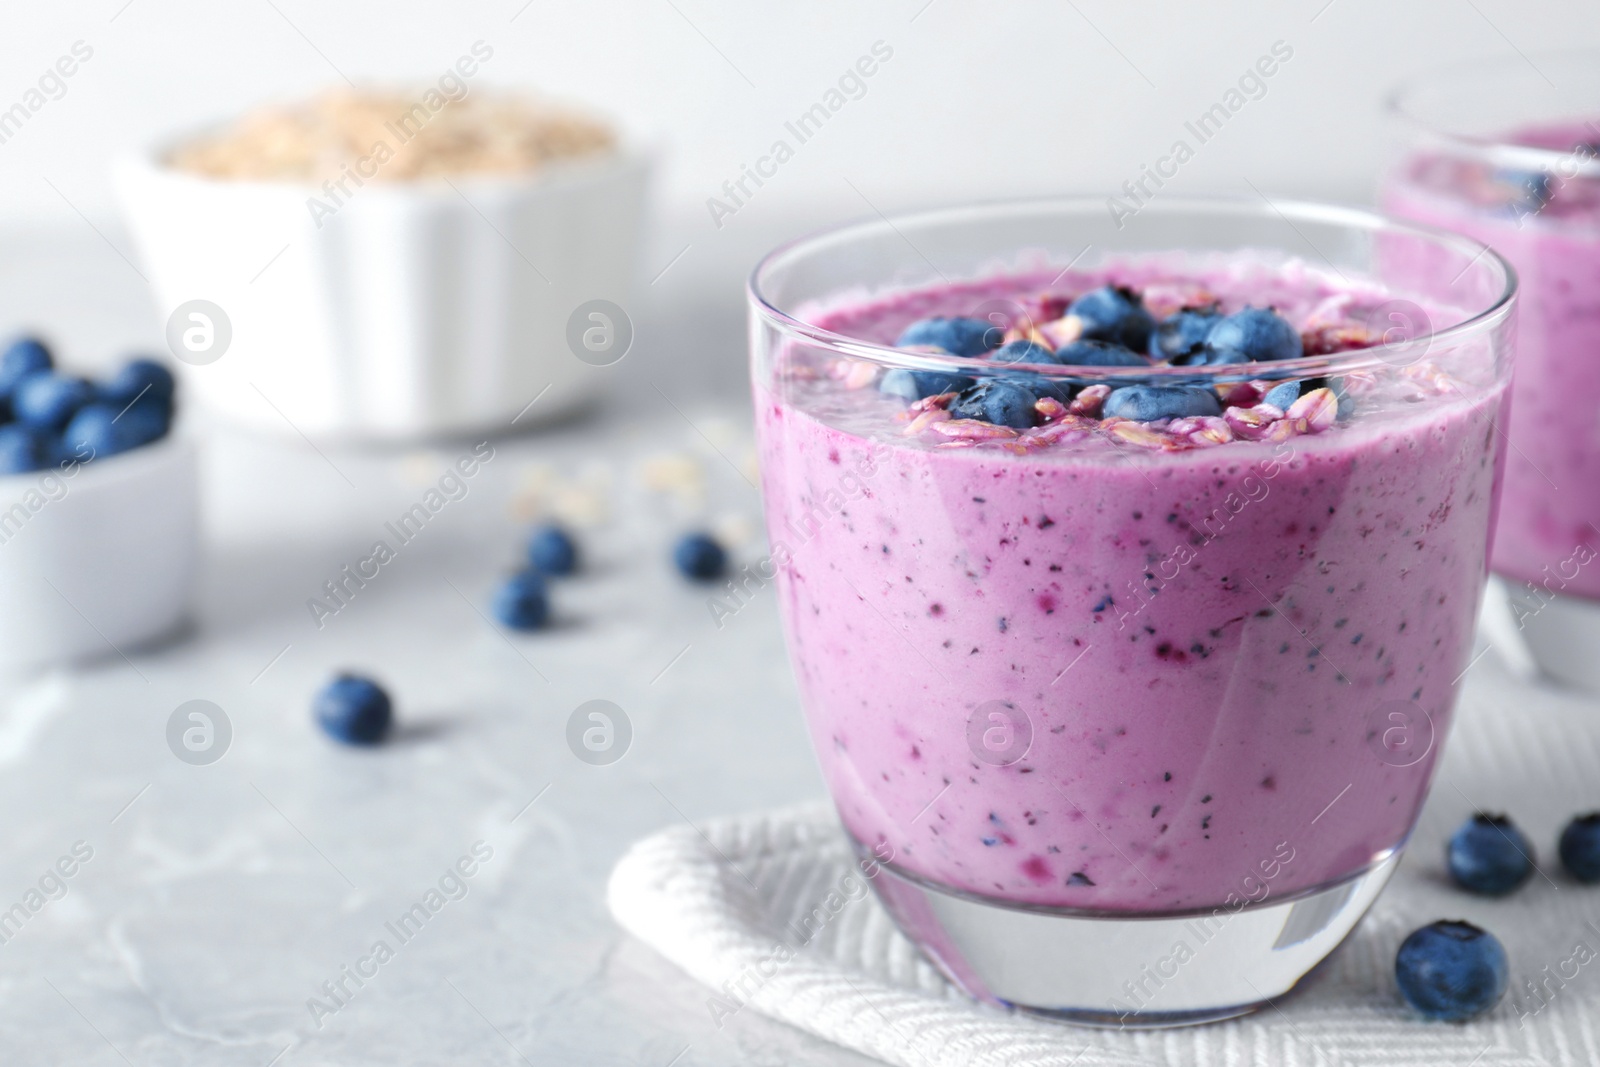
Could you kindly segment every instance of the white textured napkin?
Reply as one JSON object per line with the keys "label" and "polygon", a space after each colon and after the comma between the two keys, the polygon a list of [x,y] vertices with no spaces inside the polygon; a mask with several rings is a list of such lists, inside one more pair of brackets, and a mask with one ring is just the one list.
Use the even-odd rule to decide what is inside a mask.
{"label": "white textured napkin", "polygon": [[[903,1067],[988,1067],[1194,1064],[1208,1067],[1362,1065],[1600,1065],[1600,887],[1582,887],[1564,877],[1555,858],[1555,836],[1572,813],[1600,808],[1600,708],[1573,696],[1529,687],[1489,655],[1473,667],[1456,730],[1410,852],[1392,883],[1346,945],[1296,994],[1250,1017],[1221,1024],[1147,1033],[1098,1031],[1041,1022],[976,1005],[953,988],[903,937],[864,885],[830,807],[819,804],[667,829],[635,845],[618,863],[609,885],[609,906],[620,924],[706,986],[707,1015],[714,1023],[742,1010],[757,1010],[828,1040]],[[1467,918],[1499,935],[1512,959],[1513,988],[1495,1012],[1468,1025],[1426,1023],[1410,1013],[1395,991],[1391,967],[1397,945],[1410,930],[1438,918]],[[1451,887],[1443,875],[1442,841],[1474,808],[1511,813],[1538,848],[1541,872],[1510,898],[1495,901],[1472,898]],[[830,918],[811,937],[797,922],[821,907]]]}

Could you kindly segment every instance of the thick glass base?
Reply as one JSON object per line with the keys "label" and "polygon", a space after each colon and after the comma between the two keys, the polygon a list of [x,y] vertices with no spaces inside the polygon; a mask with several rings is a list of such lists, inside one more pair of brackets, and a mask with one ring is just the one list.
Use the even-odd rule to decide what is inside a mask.
{"label": "thick glass base", "polygon": [[1534,587],[1510,578],[1501,578],[1502,585],[1510,613],[1506,635],[1521,641],[1534,662],[1544,674],[1558,681],[1591,693],[1600,693],[1600,601]]}
{"label": "thick glass base", "polygon": [[[1246,1014],[1285,993],[1332,952],[1356,925],[1393,873],[1399,858],[1398,850],[1356,876],[1285,898],[1181,913],[1134,914],[1007,904],[939,887],[885,864],[872,884],[901,929],[954,982],[977,999],[1034,1015],[1082,1025],[1116,1028],[1152,1028],[1204,1023]],[[872,856],[857,843],[864,862]]]}

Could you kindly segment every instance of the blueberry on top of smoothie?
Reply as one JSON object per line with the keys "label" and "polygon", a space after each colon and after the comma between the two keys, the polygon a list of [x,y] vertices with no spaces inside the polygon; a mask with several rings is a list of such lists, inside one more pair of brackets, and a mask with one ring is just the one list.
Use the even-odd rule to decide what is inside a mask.
{"label": "blueberry on top of smoothie", "polygon": [[905,328],[894,343],[899,347],[922,345],[935,346],[956,356],[977,357],[999,346],[1003,337],[1003,329],[987,320],[961,317],[935,317],[915,321]]}
{"label": "blueberry on top of smoothie", "polygon": [[1218,320],[1207,336],[1206,346],[1210,355],[1205,362],[1216,362],[1211,356],[1220,351],[1235,350],[1244,354],[1249,361],[1274,361],[1298,358],[1304,353],[1299,332],[1285,319],[1270,308],[1246,307]]}
{"label": "blueberry on top of smoothie", "polygon": [[1057,358],[1057,354],[1045,346],[1029,340],[1015,340],[1006,343],[996,350],[990,358],[991,362],[1006,364],[1045,364],[1063,362]]}
{"label": "blueberry on top of smoothie", "polygon": [[1064,365],[1079,366],[1150,366],[1150,360],[1119,343],[1091,340],[1078,340],[1064,345],[1055,352],[1054,361]]}
{"label": "blueberry on top of smoothie", "polygon": [[1301,382],[1292,380],[1276,385],[1263,396],[1263,402],[1274,406],[1286,411],[1301,394]]}
{"label": "blueberry on top of smoothie", "polygon": [[1090,291],[1074,299],[1068,307],[1067,313],[1081,321],[1083,339],[1109,341],[1140,351],[1146,348],[1155,323],[1152,317],[1143,305],[1141,296],[1130,288],[1107,285]]}
{"label": "blueberry on top of smoothie", "polygon": [[1506,895],[1521,885],[1533,874],[1532,845],[1507,816],[1479,813],[1462,826],[1450,839],[1447,849],[1448,869],[1454,881],[1469,892],[1493,896]]}
{"label": "blueberry on top of smoothie", "polygon": [[879,392],[911,402],[948,392],[957,392],[973,385],[975,380],[970,377],[937,371],[915,371],[903,368],[894,368],[885,373],[879,384]]}
{"label": "blueberry on top of smoothie", "polygon": [[1159,323],[1151,334],[1148,350],[1150,355],[1156,359],[1182,365],[1203,352],[1206,340],[1211,330],[1222,317],[1216,304],[1202,307],[1185,307]]}
{"label": "blueberry on top of smoothie", "polygon": [[977,384],[959,394],[951,404],[949,410],[953,418],[980,420],[1015,429],[1025,429],[1034,425],[1036,396],[1030,389],[1013,379],[993,379]]}
{"label": "blueberry on top of smoothie", "polygon": [[1106,416],[1149,422],[1173,418],[1221,415],[1221,405],[1214,390],[1202,387],[1170,386],[1140,386],[1136,385],[1114,390],[1106,400],[1104,410]]}

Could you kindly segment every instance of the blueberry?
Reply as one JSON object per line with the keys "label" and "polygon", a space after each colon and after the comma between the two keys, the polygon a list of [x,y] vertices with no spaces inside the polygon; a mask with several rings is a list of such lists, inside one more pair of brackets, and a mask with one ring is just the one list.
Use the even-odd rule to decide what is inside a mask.
{"label": "blueberry", "polygon": [[1438,921],[1409,934],[1398,950],[1395,965],[1396,981],[1403,996],[1415,1009],[1430,1019],[1455,1022],[1466,1021],[1492,1008],[1504,996],[1509,980],[1508,958],[1502,945],[1494,936],[1468,922],[1458,921]]}
{"label": "blueberry", "polygon": [[1071,383],[1064,381],[1049,379],[1037,374],[1017,374],[1007,379],[1023,386],[1037,398],[1051,397],[1064,405],[1070,403],[1076,391]]}
{"label": "blueberry", "polygon": [[683,575],[694,580],[705,581],[713,580],[725,572],[727,561],[726,552],[711,536],[701,533],[691,533],[680,539],[673,549],[673,561]]}
{"label": "blueberry", "polygon": [[13,340],[0,357],[0,397],[9,397],[23,378],[52,368],[53,360],[48,347],[37,338],[24,336]]}
{"label": "blueberry", "polygon": [[1018,380],[993,379],[982,382],[960,393],[951,404],[949,410],[953,417],[963,419],[975,419],[1016,429],[1031,428],[1035,423],[1035,394]]}
{"label": "blueberry", "polygon": [[974,384],[974,378],[937,371],[914,371],[902,368],[896,368],[888,371],[879,382],[879,390],[885,394],[898,397],[909,402],[948,392],[958,392]]}
{"label": "blueberry", "polygon": [[1300,395],[1301,382],[1292,380],[1278,384],[1267,392],[1263,398],[1264,402],[1272,405],[1282,410],[1287,410]]}
{"label": "blueberry", "polygon": [[1580,882],[1589,883],[1600,882],[1600,811],[1574,817],[1563,830],[1559,843],[1560,859],[1570,874]]}
{"label": "blueberry", "polygon": [[900,347],[919,345],[931,345],[957,356],[970,357],[981,356],[1000,345],[1005,330],[986,320],[958,317],[948,318],[939,317],[919,320],[906,327],[894,344]]}
{"label": "blueberry", "polygon": [[51,438],[47,432],[19,424],[0,425],[0,474],[18,474],[42,469],[49,465]]}
{"label": "blueberry", "polygon": [[1148,422],[1171,418],[1221,415],[1221,406],[1215,392],[1208,387],[1162,386],[1128,386],[1113,391],[1106,399],[1103,410],[1105,416],[1125,418],[1143,422]]}
{"label": "blueberry", "polygon": [[114,455],[137,446],[129,432],[131,425],[124,419],[118,419],[118,409],[106,403],[92,403],[85,406],[73,415],[62,435],[62,450],[82,461]]}
{"label": "blueberry", "polygon": [[576,545],[568,533],[562,527],[552,524],[546,524],[535,529],[529,539],[527,546],[527,557],[532,567],[545,574],[555,576],[569,575],[577,569],[578,556]]}
{"label": "blueberry", "polygon": [[101,399],[124,406],[140,398],[154,398],[169,401],[174,397],[175,382],[172,374],[164,365],[150,358],[135,358],[118,370],[99,390]]}
{"label": "blueberry", "polygon": [[1206,338],[1209,362],[1215,362],[1214,353],[1231,349],[1245,354],[1247,361],[1273,361],[1298,358],[1304,353],[1300,335],[1289,322],[1270,308],[1247,307],[1217,321]]}
{"label": "blueberry", "polygon": [[1152,358],[1179,364],[1186,363],[1203,353],[1206,338],[1221,316],[1215,305],[1203,307],[1190,307],[1182,309],[1160,322],[1151,334],[1148,350]]}
{"label": "blueberry", "polygon": [[17,386],[12,399],[14,415],[18,421],[40,428],[54,430],[62,428],[75,412],[93,399],[93,388],[83,379],[46,372],[40,372],[24,378]]}
{"label": "blueberry", "polygon": [[1505,815],[1490,815],[1479,813],[1457,830],[1447,845],[1447,863],[1452,878],[1461,887],[1472,893],[1494,896],[1505,895],[1518,887],[1532,875],[1534,869],[1532,845]]}
{"label": "blueberry", "polygon": [[494,592],[491,607],[494,617],[506,627],[521,631],[537,630],[547,622],[549,607],[544,576],[535,569],[527,569],[512,575],[503,581]]}
{"label": "blueberry", "polygon": [[1007,364],[1047,364],[1059,362],[1055,353],[1048,348],[1035,342],[1024,340],[1009,341],[995,351],[990,358],[992,362]]}
{"label": "blueberry", "polygon": [[1150,366],[1150,360],[1121,344],[1094,340],[1078,340],[1062,346],[1055,354],[1055,361],[1064,365],[1083,366]]}
{"label": "blueberry", "polygon": [[320,727],[333,739],[351,745],[370,745],[381,742],[392,726],[392,705],[388,695],[381,686],[366,677],[341,673],[319,691],[313,699],[313,714]]}
{"label": "blueberry", "polygon": [[163,437],[170,431],[172,418],[172,398],[155,395],[152,391],[118,410],[117,423],[134,447],[151,443]]}
{"label": "blueberry", "polygon": [[1081,295],[1068,304],[1067,313],[1080,319],[1083,325],[1082,339],[1108,341],[1121,344],[1136,351],[1146,350],[1155,321],[1145,308],[1139,295],[1131,289],[1107,285]]}

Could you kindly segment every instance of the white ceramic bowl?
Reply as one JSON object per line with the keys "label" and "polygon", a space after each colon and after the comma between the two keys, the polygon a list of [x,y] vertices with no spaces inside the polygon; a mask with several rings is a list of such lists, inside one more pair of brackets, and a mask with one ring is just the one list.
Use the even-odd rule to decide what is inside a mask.
{"label": "white ceramic bowl", "polygon": [[500,431],[551,418],[595,397],[605,372],[576,357],[567,343],[568,322],[579,305],[598,298],[628,308],[636,272],[648,162],[643,152],[627,149],[606,157],[560,162],[528,177],[461,177],[440,182],[347,184],[348,197],[308,185],[215,180],[165,167],[163,149],[117,163],[116,190],[173,340],[171,317],[190,301],[205,299],[223,310],[232,332],[227,349],[215,362],[185,367],[186,394],[237,424],[324,439],[397,440]]}
{"label": "white ceramic bowl", "polygon": [[188,617],[194,592],[199,551],[196,449],[191,441],[174,435],[152,445],[78,466],[70,476],[59,469],[0,477],[0,669],[14,670],[126,653],[176,629]]}

